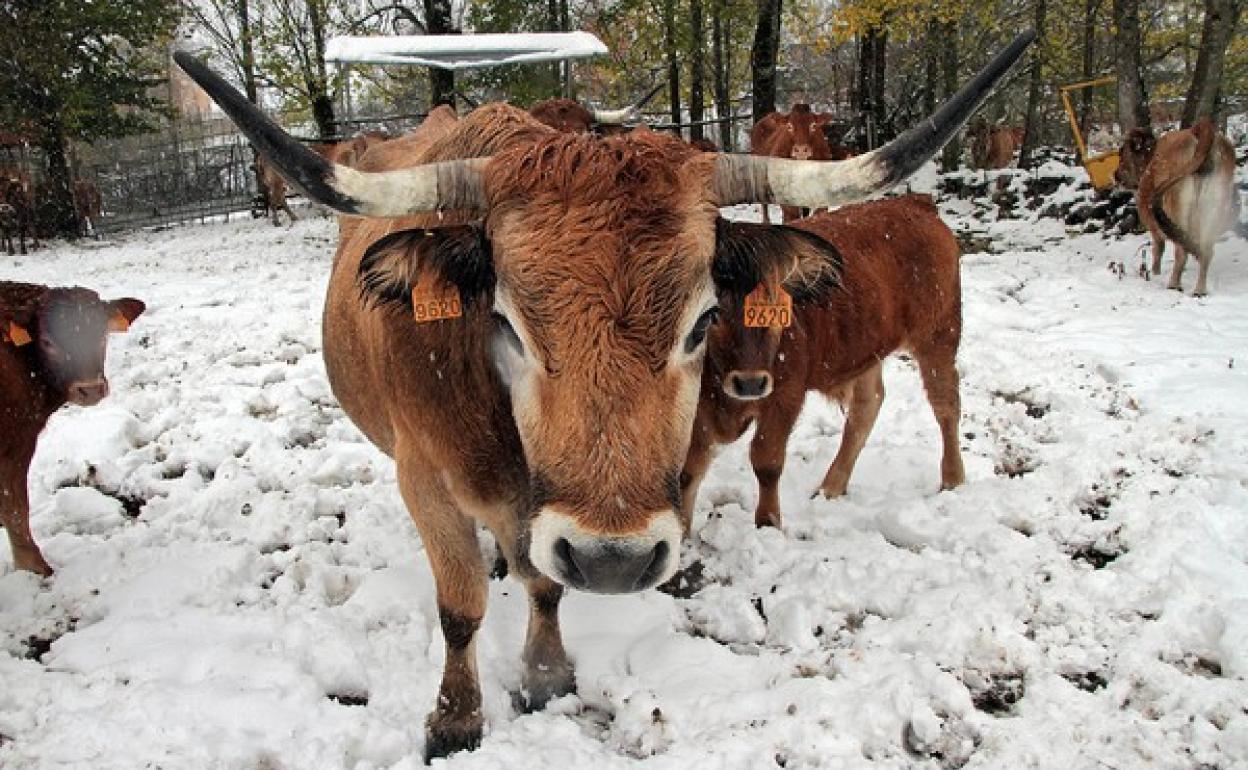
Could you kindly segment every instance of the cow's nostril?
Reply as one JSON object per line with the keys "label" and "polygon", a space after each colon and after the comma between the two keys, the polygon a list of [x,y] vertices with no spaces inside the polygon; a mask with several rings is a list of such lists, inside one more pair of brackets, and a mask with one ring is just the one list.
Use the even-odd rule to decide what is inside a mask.
{"label": "cow's nostril", "polygon": [[571,544],[566,538],[561,537],[555,542],[554,549],[557,563],[563,572],[563,576],[569,584],[579,587],[584,586],[587,581],[584,572],[577,563]]}
{"label": "cow's nostril", "polygon": [[657,583],[659,577],[665,570],[670,549],[668,543],[661,540],[653,549],[651,561],[633,586],[634,591],[641,590]]}

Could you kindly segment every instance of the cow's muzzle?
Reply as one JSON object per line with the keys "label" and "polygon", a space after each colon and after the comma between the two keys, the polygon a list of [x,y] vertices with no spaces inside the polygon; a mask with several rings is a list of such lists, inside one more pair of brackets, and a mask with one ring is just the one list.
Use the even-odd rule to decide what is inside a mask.
{"label": "cow's muzzle", "polygon": [[727,395],[735,399],[746,401],[763,399],[770,395],[773,389],[773,379],[770,373],[764,370],[745,371],[741,370],[733,370],[724,380],[723,389]]}
{"label": "cow's muzzle", "polygon": [[529,558],[540,572],[566,586],[594,593],[615,594],[642,591],[664,582],[676,571],[682,527],[674,510],[666,510],[653,514],[647,527],[639,533],[624,535],[609,535],[589,531],[574,518],[547,506],[533,519],[530,530]]}

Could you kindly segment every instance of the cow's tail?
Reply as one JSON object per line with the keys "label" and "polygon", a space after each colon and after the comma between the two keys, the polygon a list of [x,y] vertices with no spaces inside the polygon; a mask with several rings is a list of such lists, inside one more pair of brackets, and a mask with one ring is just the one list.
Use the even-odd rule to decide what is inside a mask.
{"label": "cow's tail", "polygon": [[[1196,148],[1189,159],[1173,171],[1168,178],[1157,181],[1153,180],[1151,174],[1147,181],[1154,182],[1146,218],[1152,218],[1163,234],[1182,248],[1188,253],[1199,257],[1199,250],[1188,234],[1167,215],[1163,207],[1164,194],[1173,186],[1183,179],[1200,171],[1208,161],[1216,133],[1210,120],[1204,119],[1189,129],[1197,140]],[[1142,181],[1140,193],[1142,197],[1144,192],[1144,184]]]}

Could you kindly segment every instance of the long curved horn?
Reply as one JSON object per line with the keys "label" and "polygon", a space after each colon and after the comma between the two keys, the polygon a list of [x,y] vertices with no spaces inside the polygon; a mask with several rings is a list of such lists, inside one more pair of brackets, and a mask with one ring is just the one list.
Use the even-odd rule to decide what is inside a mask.
{"label": "long curved horn", "polygon": [[640,119],[640,109],[653,98],[667,84],[660,82],[641,98],[632,104],[623,108],[611,110],[591,110],[595,122],[604,125],[620,125],[627,122]]}
{"label": "long curved horn", "polygon": [[843,161],[807,161],[721,153],[717,158],[713,186],[714,199],[721,206],[742,203],[767,203],[811,207],[835,206],[863,199],[889,188],[910,176],[945,145],[989,95],[996,84],[1017,61],[1037,36],[1032,29],[1018,36],[984,68],[930,117],[909,129],[890,143],[871,152]]}
{"label": "long curved horn", "polygon": [[488,158],[440,162],[388,172],[363,172],[328,161],[288,134],[210,68],[188,53],[180,51],[174,54],[175,61],[225,112],[262,155],[274,165],[288,181],[314,201],[344,214],[374,217],[398,217],[415,213],[443,210],[485,210],[486,203],[480,174]]}

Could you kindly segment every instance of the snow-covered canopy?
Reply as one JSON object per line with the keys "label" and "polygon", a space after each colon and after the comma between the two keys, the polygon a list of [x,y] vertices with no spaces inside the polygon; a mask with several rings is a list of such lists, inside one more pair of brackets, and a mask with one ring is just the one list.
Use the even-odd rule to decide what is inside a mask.
{"label": "snow-covered canopy", "polygon": [[455,70],[519,63],[527,63],[590,57],[608,53],[608,47],[592,33],[578,31],[562,33],[504,33],[370,37],[336,37],[328,41],[325,57],[327,61],[342,63],[392,64],[426,66]]}

